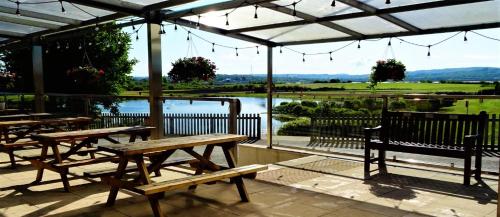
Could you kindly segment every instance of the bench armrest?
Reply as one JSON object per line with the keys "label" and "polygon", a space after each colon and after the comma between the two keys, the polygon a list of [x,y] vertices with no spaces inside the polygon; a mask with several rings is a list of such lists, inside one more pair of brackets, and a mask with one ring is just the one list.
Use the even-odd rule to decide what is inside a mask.
{"label": "bench armrest", "polygon": [[366,140],[367,141],[372,138],[373,133],[381,130],[382,128],[383,127],[379,125],[379,126],[372,128],[364,128],[365,141]]}

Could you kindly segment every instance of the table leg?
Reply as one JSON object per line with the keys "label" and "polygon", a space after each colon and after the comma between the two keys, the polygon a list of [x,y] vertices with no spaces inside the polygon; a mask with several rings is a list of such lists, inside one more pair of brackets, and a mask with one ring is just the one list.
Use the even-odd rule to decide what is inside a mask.
{"label": "table leg", "polygon": [[[67,192],[69,192],[70,184],[69,186],[69,181],[67,177],[68,172],[68,168],[61,168],[63,169],[59,169],[59,171],[62,183],[63,183],[64,189]],[[58,144],[53,144],[51,145],[53,152],[53,154],[55,159],[55,163],[62,163],[63,161],[63,159],[60,153],[58,148]]]}
{"label": "table leg", "polygon": [[[214,145],[207,145],[207,146],[204,151],[203,156],[203,158],[209,161],[214,148]],[[199,175],[203,173],[203,172],[206,167],[206,165],[200,160],[198,167],[195,172],[195,175]],[[198,185],[191,185],[193,186],[189,186],[189,190],[195,190],[197,186]]]}
{"label": "table leg", "polygon": [[129,139],[129,143],[132,143],[136,141],[136,139],[137,135],[135,134],[131,134]]}
{"label": "table leg", "polygon": [[139,179],[141,183],[142,184],[144,185],[152,183],[150,178],[148,169],[144,161],[144,157],[141,155],[137,155],[139,156],[135,156],[134,158],[136,162],[139,173]]}
{"label": "table leg", "polygon": [[[249,197],[244,184],[243,180],[241,176],[237,177],[232,178],[232,180],[235,184],[236,185],[242,201],[244,202],[248,202],[249,201]],[[236,144],[228,146],[223,146],[222,149],[229,167],[230,168],[235,168],[236,166],[232,150],[236,145]]]}
{"label": "table leg", "polygon": [[[46,158],[48,150],[48,144],[42,144],[41,156],[39,160],[42,161],[44,161]],[[32,183],[39,183],[41,182],[43,177],[44,169],[43,167],[39,168],[38,168],[36,180]]]}
{"label": "table leg", "polygon": [[[125,169],[126,169],[128,163],[128,159],[125,157],[121,157],[118,167],[117,171],[115,174],[114,178],[119,179],[121,179],[125,173]],[[111,186],[110,193],[107,200],[106,206],[113,206],[115,202],[119,189],[119,187],[115,186]]]}

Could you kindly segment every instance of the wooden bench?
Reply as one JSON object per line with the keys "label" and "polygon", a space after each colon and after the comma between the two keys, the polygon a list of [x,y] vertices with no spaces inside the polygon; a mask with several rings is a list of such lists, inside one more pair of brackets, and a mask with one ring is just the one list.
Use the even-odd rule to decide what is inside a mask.
{"label": "wooden bench", "polygon": [[[453,114],[422,113],[412,112],[395,112],[383,111],[381,126],[365,129],[365,139],[364,172],[365,179],[370,178],[370,164],[374,162],[378,162],[379,172],[386,173],[385,154],[386,151],[390,151],[429,155],[464,159],[464,185],[470,185],[470,177],[473,171],[478,181],[481,177],[482,144],[488,117],[487,113],[484,111],[477,115]],[[476,157],[475,162],[475,170],[471,171],[471,159],[474,153]],[[371,150],[378,150],[379,154],[377,158],[371,159]],[[379,131],[379,138],[374,139],[373,134]]]}
{"label": "wooden bench", "polygon": [[191,186],[217,181],[229,178],[236,185],[242,201],[244,202],[248,202],[249,198],[244,185],[242,178],[245,175],[258,173],[256,172],[266,170],[269,168],[265,165],[249,165],[247,166],[237,167],[205,174],[171,180],[139,186],[132,188],[132,191],[147,196],[152,208],[155,217],[159,217],[163,216],[158,199],[162,198],[164,192],[170,191],[183,188],[187,188]]}
{"label": "wooden bench", "polygon": [[[97,178],[109,176],[113,176],[116,172],[116,169],[104,169],[102,170],[87,171],[83,173],[85,177],[93,178]],[[188,163],[191,159],[192,158],[181,158],[177,159],[169,160],[161,164],[162,168],[170,166],[175,166],[184,164]],[[125,172],[127,173],[139,171],[136,165],[131,165],[126,167]]]}
{"label": "wooden bench", "polygon": [[8,153],[11,165],[11,168],[15,168],[16,166],[16,162],[15,158],[14,151],[29,146],[35,146],[39,145],[39,141],[35,141],[29,138],[24,138],[26,139],[20,139],[14,142],[8,143],[0,143],[0,147],[3,152],[7,152]]}

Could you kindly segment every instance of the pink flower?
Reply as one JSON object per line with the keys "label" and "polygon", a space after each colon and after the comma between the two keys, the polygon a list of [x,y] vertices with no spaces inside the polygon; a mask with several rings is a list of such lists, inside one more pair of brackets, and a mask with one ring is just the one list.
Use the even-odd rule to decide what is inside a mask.
{"label": "pink flower", "polygon": [[103,69],[99,69],[98,74],[101,76],[103,76],[105,73]]}

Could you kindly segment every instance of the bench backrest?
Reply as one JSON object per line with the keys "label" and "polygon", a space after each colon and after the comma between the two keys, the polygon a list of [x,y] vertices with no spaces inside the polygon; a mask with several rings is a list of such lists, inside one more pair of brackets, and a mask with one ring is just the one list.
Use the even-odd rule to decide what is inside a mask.
{"label": "bench backrest", "polygon": [[465,135],[480,135],[476,144],[482,144],[482,139],[484,136],[485,125],[487,124],[488,117],[487,113],[483,111],[476,115],[456,114],[445,114],[418,112],[397,112],[383,111],[382,116],[382,126],[381,139],[384,141],[396,141],[416,143],[451,146],[463,146]]}

